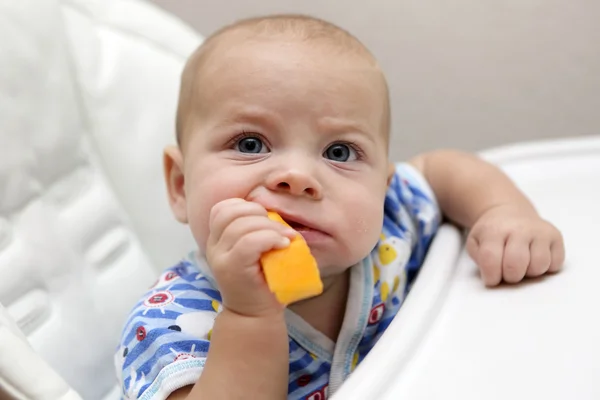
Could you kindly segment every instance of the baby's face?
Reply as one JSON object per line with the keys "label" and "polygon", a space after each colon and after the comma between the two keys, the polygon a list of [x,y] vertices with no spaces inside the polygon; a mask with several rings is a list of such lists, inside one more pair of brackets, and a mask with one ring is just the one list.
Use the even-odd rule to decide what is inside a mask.
{"label": "baby's face", "polygon": [[209,230],[209,213],[215,204],[228,198],[241,198],[259,203],[268,209],[277,211],[306,238],[324,276],[329,276],[340,272],[364,258],[374,247],[381,231],[388,170],[386,133],[382,132],[384,113],[383,83],[377,69],[357,56],[332,53],[309,43],[265,41],[246,43],[232,50],[218,50],[204,66],[198,82],[199,97],[192,109],[196,114],[185,139],[182,169],[185,177],[186,216],[200,249],[204,252]]}

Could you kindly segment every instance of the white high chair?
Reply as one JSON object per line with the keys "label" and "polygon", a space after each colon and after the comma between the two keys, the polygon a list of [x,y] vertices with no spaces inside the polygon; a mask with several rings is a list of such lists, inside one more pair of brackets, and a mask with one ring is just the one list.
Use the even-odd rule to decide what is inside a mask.
{"label": "white high chair", "polygon": [[[174,117],[179,74],[186,56],[200,43],[200,37],[178,21],[139,0],[22,0],[0,3],[0,398],[36,400],[119,399],[112,359],[125,316],[140,294],[153,282],[159,270],[171,264],[195,245],[186,228],[174,223],[166,203],[159,160],[163,146],[173,140]],[[337,399],[532,399],[600,399],[598,360],[600,356],[600,325],[596,308],[600,298],[596,288],[600,275],[595,229],[600,223],[600,136],[512,147],[484,154],[504,167],[536,204],[543,215],[564,231],[568,254],[567,269],[561,274],[521,288],[484,289],[471,262],[461,250],[461,234],[452,226],[444,226],[435,238],[422,271],[405,305],[378,345],[333,397]]]}
{"label": "white high chair", "polygon": [[165,199],[160,162],[163,145],[174,141],[174,117],[180,72],[187,56],[200,42],[200,37],[177,20],[145,2],[134,0],[21,0],[0,2],[0,397],[22,399],[115,399],[119,397],[112,359],[125,316],[138,297],[155,279],[159,271],[193,248],[194,243],[186,228],[174,222]]}

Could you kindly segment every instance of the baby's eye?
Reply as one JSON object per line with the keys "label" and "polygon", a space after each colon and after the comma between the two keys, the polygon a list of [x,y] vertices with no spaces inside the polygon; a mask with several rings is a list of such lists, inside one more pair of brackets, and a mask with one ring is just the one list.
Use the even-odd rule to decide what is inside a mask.
{"label": "baby's eye", "polygon": [[251,153],[255,154],[262,153],[267,153],[267,148],[259,138],[255,137],[244,137],[237,142],[235,146],[237,150],[243,153]]}
{"label": "baby's eye", "polygon": [[332,145],[326,149],[324,153],[324,157],[333,161],[340,162],[354,161],[358,158],[356,150],[346,144],[342,144],[338,143]]}

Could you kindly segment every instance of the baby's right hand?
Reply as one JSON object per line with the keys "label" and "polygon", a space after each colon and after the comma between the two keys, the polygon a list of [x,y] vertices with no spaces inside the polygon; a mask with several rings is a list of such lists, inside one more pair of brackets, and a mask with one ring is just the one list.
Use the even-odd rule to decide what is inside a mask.
{"label": "baby's right hand", "polygon": [[273,312],[281,312],[283,308],[267,285],[259,261],[262,253],[273,249],[286,248],[297,233],[292,229],[269,219],[265,208],[258,204],[237,198],[220,201],[211,209],[209,224],[210,231],[206,247],[206,255],[208,263],[216,280],[223,299],[223,307],[242,315],[254,317],[267,315]]}

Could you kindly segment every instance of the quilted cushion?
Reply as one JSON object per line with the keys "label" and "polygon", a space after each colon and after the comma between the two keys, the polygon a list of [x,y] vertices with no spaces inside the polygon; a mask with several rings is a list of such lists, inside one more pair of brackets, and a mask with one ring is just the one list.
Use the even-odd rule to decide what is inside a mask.
{"label": "quilted cushion", "polygon": [[200,37],[176,20],[141,1],[123,0],[37,0],[0,3],[0,164],[0,301],[37,352],[85,399],[101,399],[115,396],[115,375],[111,360],[125,315],[137,298],[155,279],[157,272],[193,247],[193,241],[186,228],[174,222],[168,210],[160,165],[162,147],[173,140],[174,115],[179,74],[186,56],[200,43]]}

